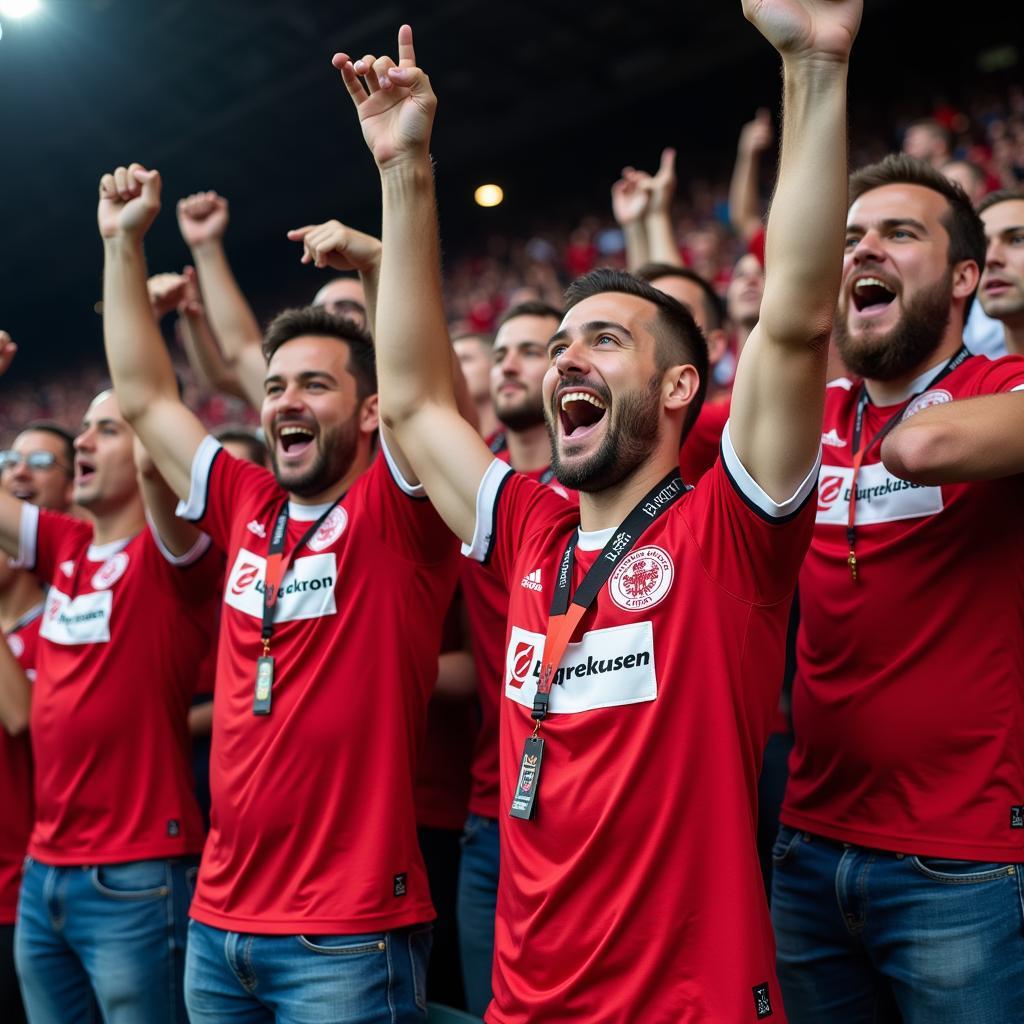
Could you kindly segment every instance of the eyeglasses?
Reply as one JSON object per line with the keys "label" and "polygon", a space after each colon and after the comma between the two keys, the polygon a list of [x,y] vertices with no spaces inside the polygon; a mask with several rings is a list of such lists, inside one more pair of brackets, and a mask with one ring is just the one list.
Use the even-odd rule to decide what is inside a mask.
{"label": "eyeglasses", "polygon": [[29,469],[47,469],[57,465],[69,472],[68,467],[61,464],[54,453],[44,450],[33,451],[26,454],[13,450],[2,450],[0,454],[0,471],[18,467],[24,462]]}

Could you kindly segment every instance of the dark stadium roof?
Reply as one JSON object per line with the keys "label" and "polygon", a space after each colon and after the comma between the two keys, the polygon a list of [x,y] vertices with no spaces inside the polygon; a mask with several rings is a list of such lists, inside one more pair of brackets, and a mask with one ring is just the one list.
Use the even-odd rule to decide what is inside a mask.
{"label": "dark stadium roof", "polygon": [[[267,315],[285,299],[312,293],[316,280],[284,237],[285,228],[337,215],[371,231],[378,226],[376,177],[345,94],[329,61],[334,50],[390,52],[399,22],[413,22],[421,61],[431,75],[441,102],[433,149],[438,162],[443,226],[449,250],[484,229],[522,230],[539,204],[572,213],[603,205],[616,171],[625,162],[655,163],[661,144],[676,144],[684,170],[731,162],[737,129],[758,105],[777,103],[778,71],[769,48],[743,19],[736,0],[555,0],[521,3],[442,0],[426,3],[277,0],[44,0],[44,14],[22,22],[4,22],[0,55],[0,323],[20,341],[19,372],[51,365],[54,355],[99,352],[100,245],[93,220],[99,173],[131,158],[162,169],[166,208],[148,243],[151,270],[178,269],[188,256],[173,223],[173,199],[210,186],[230,197],[233,218],[228,251],[260,315]],[[855,52],[854,95],[906,98],[916,82],[969,75],[980,50],[1009,42],[1023,30],[1006,5],[985,0],[962,10],[955,24],[928,5],[869,0],[864,30]],[[480,211],[471,204],[471,187],[489,179],[506,185],[507,202],[499,211]],[[942,35],[934,46],[922,46],[916,19],[931,18]]]}

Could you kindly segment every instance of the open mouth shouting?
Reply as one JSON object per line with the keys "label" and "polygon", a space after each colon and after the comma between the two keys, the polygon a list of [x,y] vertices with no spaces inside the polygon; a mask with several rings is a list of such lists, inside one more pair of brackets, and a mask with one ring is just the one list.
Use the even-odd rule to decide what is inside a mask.
{"label": "open mouth shouting", "polygon": [[576,442],[584,441],[599,430],[600,424],[605,420],[608,407],[606,400],[591,389],[568,384],[555,397],[558,420],[563,438]]}
{"label": "open mouth shouting", "polygon": [[301,460],[303,456],[313,448],[316,438],[316,431],[312,426],[294,422],[277,423],[275,430],[275,441],[276,455],[280,464],[293,464]]}
{"label": "open mouth shouting", "polygon": [[853,306],[861,317],[872,318],[883,316],[891,304],[895,301],[897,294],[895,286],[876,275],[863,274],[855,279],[850,289],[850,295]]}
{"label": "open mouth shouting", "polygon": [[88,458],[78,454],[75,459],[74,486],[79,487],[85,486],[93,480],[95,476],[96,470],[95,464]]}

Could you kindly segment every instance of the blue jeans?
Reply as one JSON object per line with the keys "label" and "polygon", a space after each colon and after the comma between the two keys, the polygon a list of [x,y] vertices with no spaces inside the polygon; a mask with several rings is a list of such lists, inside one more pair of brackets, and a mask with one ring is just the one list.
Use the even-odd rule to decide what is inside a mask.
{"label": "blue jeans", "polygon": [[188,915],[197,869],[197,858],[140,861],[96,866],[56,867],[27,858],[20,896],[15,936],[15,960],[26,1009],[32,1024],[89,1024],[102,1018],[108,1024],[187,1024],[182,988]]}
{"label": "blue jeans", "polygon": [[991,1024],[1024,1020],[1024,895],[1020,864],[963,861],[885,852],[832,841],[782,826],[773,854],[774,868],[771,910],[776,936],[779,979],[790,1024],[881,1024]]}
{"label": "blue jeans", "polygon": [[191,1024],[423,1024],[426,1020],[426,977],[431,941],[430,924],[362,935],[254,935],[223,931],[194,920],[190,922],[185,984],[186,998]]}
{"label": "blue jeans", "polygon": [[496,819],[469,814],[464,832],[458,884],[457,911],[461,960],[467,1007],[471,1013],[482,1017],[492,997],[491,980],[494,950],[494,928],[499,872],[499,827]]}

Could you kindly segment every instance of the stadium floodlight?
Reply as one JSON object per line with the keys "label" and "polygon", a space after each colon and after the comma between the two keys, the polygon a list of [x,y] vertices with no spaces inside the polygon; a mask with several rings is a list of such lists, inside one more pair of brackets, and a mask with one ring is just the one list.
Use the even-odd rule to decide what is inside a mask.
{"label": "stadium floodlight", "polygon": [[39,0],[0,0],[0,15],[13,19],[17,19],[26,17],[36,13],[40,10],[41,5]]}
{"label": "stadium floodlight", "polygon": [[503,201],[504,195],[502,188],[495,184],[485,184],[480,186],[475,190],[474,197],[475,201],[479,206],[486,207],[494,207],[499,205]]}

